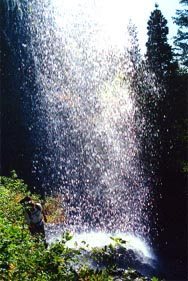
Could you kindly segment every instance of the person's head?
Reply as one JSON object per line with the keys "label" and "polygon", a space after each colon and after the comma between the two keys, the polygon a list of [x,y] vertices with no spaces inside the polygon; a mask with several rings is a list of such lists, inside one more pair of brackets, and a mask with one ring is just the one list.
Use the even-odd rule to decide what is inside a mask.
{"label": "person's head", "polygon": [[20,204],[24,205],[28,205],[33,204],[32,200],[30,196],[25,196],[20,202]]}
{"label": "person's head", "polygon": [[24,208],[26,210],[29,212],[33,210],[35,208],[35,204],[32,200],[31,197],[27,196],[23,198],[20,202],[21,204]]}
{"label": "person's head", "polygon": [[35,205],[36,204],[32,201],[30,201],[26,204],[26,208],[29,210],[34,209]]}

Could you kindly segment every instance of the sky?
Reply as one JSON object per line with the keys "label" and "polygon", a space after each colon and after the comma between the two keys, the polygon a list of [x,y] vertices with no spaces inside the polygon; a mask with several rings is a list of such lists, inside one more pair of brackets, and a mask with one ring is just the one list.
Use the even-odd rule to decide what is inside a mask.
{"label": "sky", "polygon": [[[155,7],[155,3],[157,3],[163,15],[166,19],[168,23],[167,24],[167,25],[169,29],[168,41],[172,46],[173,42],[173,36],[175,36],[177,32],[177,25],[173,23],[173,21],[172,17],[176,15],[176,11],[177,9],[181,9],[183,7],[179,4],[179,0],[131,0],[137,8],[134,9],[138,11],[135,14],[135,16],[133,12],[133,20],[137,26],[138,28],[140,45],[142,50],[145,51],[145,43],[147,40],[147,22],[150,16],[151,12],[152,11],[153,11]],[[138,6],[137,2],[141,3]]]}
{"label": "sky", "polygon": [[[168,39],[170,44],[173,45],[173,36],[175,36],[177,32],[177,25],[173,23],[172,17],[176,15],[176,10],[182,8],[178,0],[52,0],[52,4],[56,6],[56,21],[59,27],[71,33],[76,31],[79,37],[79,28],[86,34],[93,33],[93,40],[96,42],[97,46],[102,48],[110,44],[115,45],[121,48],[125,43],[126,37],[125,32],[126,26],[130,19],[137,26],[139,43],[140,43],[140,47],[143,53],[145,52],[145,46],[147,39],[147,23],[151,13],[155,8],[155,3],[157,3],[163,15],[166,19],[168,21],[169,33]],[[72,27],[76,25],[78,27],[73,31]],[[88,31],[89,27],[91,31]]]}

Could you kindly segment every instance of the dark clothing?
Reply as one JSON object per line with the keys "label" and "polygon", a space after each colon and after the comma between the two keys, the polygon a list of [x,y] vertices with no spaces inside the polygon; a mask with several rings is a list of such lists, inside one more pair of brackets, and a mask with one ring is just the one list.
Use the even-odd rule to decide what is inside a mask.
{"label": "dark clothing", "polygon": [[45,234],[44,223],[42,220],[40,224],[35,223],[35,224],[30,223],[32,224],[29,225],[29,229],[32,235],[35,235],[40,234],[45,237]]}
{"label": "dark clothing", "polygon": [[33,207],[26,207],[25,210],[25,218],[26,222],[28,225],[31,235],[36,237],[37,239],[37,240],[41,237],[44,241],[45,246],[47,247],[45,236],[44,220],[44,218],[46,222],[46,217],[42,209],[42,208],[41,204],[37,203],[33,204],[30,205]]}

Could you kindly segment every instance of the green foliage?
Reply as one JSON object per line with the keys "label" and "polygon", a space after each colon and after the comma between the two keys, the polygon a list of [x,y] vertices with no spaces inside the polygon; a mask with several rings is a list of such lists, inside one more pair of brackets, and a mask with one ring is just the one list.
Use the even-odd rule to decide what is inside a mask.
{"label": "green foliage", "polygon": [[79,280],[82,281],[111,281],[114,279],[110,276],[109,276],[108,272],[106,270],[102,270],[99,272],[93,270],[86,266],[84,266],[80,269],[79,274]]}
{"label": "green foliage", "polygon": [[91,254],[92,260],[93,258],[100,267],[100,263],[101,264],[106,266],[110,272],[113,272],[116,268],[116,259],[120,257],[120,253],[117,251],[119,247],[120,248],[125,248],[125,252],[126,250],[125,246],[127,242],[122,239],[117,237],[111,237],[112,243],[107,246],[105,246],[102,248],[93,248]]}
{"label": "green foliage", "polygon": [[149,19],[147,28],[148,30],[148,40],[146,44],[147,50],[146,54],[147,60],[152,71],[156,74],[159,79],[165,79],[169,77],[169,75],[171,75],[175,68],[175,64],[173,62],[173,56],[171,47],[168,43],[167,36],[169,31],[167,25],[167,21],[164,17],[161,12],[158,8],[158,5],[156,5],[154,10],[151,14],[150,19]]}
{"label": "green foliage", "polygon": [[126,281],[132,281],[130,280],[141,281],[147,281],[147,278],[142,277],[138,272],[132,269],[129,269],[125,271],[123,276]]}
{"label": "green foliage", "polygon": [[181,170],[183,173],[188,174],[188,162],[186,161],[184,162],[182,162],[181,165],[182,169]]}
{"label": "green foliage", "polygon": [[121,238],[115,237],[111,237],[111,238],[115,243],[115,245],[119,245],[124,246],[126,243],[126,241]]}
{"label": "green foliage", "polygon": [[[182,169],[182,163],[185,157],[185,145],[181,136],[184,132],[183,124],[187,109],[186,106],[187,79],[186,75],[178,71],[177,65],[174,61],[174,55],[167,39],[168,31],[167,21],[163,16],[157,5],[156,5],[154,10],[151,14],[148,24],[148,40],[146,44],[147,50],[146,58],[150,68],[155,74],[159,82],[157,87],[160,88],[160,100],[153,106],[146,106],[147,109],[151,109],[145,117],[156,130],[153,135],[157,132],[158,138],[156,138],[156,144],[155,151],[157,151],[155,166],[159,169],[157,171],[162,182],[170,182],[167,184],[166,191],[172,180],[172,175],[178,174],[180,170],[185,171],[185,168]],[[155,116],[155,119],[150,119],[152,115]],[[172,188],[170,186],[170,192],[172,192]],[[175,192],[176,187],[174,187]]]}
{"label": "green foliage", "polygon": [[154,277],[150,280],[153,281],[158,281],[160,280],[156,277]]}
{"label": "green foliage", "polygon": [[58,195],[52,197],[48,197],[45,201],[43,205],[45,212],[45,213],[48,218],[48,223],[63,223],[65,219],[64,212],[62,204],[63,201],[62,196]]}
{"label": "green foliage", "polygon": [[[66,246],[66,242],[72,238],[71,234],[67,232],[63,234],[61,241],[55,243],[46,248],[41,237],[32,237],[23,222],[23,212],[21,204],[19,204],[20,199],[29,194],[27,187],[22,180],[18,179],[15,171],[13,171],[10,178],[5,177],[1,177],[0,194],[0,276],[2,281],[24,281],[28,280],[41,281],[45,281],[49,280],[56,281],[109,281],[114,280],[113,277],[116,269],[114,265],[115,252],[115,248],[121,245],[125,245],[125,241],[121,239],[112,239],[114,245],[110,245],[101,249],[94,249],[90,255],[96,261],[106,263],[106,267],[94,269],[87,266],[87,262],[84,263],[84,258],[80,259],[81,254],[83,256],[82,250],[71,249]],[[142,281],[147,280],[134,270],[124,271],[125,278],[121,280],[138,280]],[[37,195],[31,195],[38,200],[40,199]]]}
{"label": "green foliage", "polygon": [[[185,69],[187,72],[188,68],[188,30],[187,32],[188,24],[188,9],[183,9],[181,10],[176,10],[176,17],[173,18],[175,23],[177,24],[179,28],[178,29],[177,35],[174,39],[174,44],[175,44],[177,48],[177,52],[176,54],[179,58],[181,63],[185,66]],[[180,4],[185,5],[183,6],[188,6],[188,1],[186,0],[180,0]]]}
{"label": "green foliage", "polygon": [[111,272],[116,269],[115,261],[116,259],[116,254],[114,250],[114,248],[111,244],[108,246],[106,246],[102,248],[93,248],[91,256],[92,258],[100,268],[101,265],[105,265],[107,269]]}
{"label": "green foliage", "polygon": [[[73,262],[78,258],[80,252],[65,247],[65,242],[71,239],[71,235],[66,232],[61,242],[51,245],[51,248],[46,249],[42,239],[37,239],[31,236],[27,228],[23,222],[23,213],[22,206],[18,203],[22,198],[28,194],[27,187],[22,180],[18,179],[14,170],[11,175],[11,178],[1,177],[0,196],[0,274],[3,280],[65,280],[75,280],[76,273],[72,267]],[[31,195],[37,199],[37,195]]]}

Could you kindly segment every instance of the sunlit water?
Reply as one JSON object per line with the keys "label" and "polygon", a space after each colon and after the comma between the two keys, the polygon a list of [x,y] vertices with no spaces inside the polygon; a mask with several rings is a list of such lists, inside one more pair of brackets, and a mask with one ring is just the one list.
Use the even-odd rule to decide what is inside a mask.
{"label": "sunlit water", "polygon": [[[134,65],[130,58],[130,50],[133,54],[133,40],[126,30],[128,19],[122,12],[122,0],[116,6],[116,1],[105,2],[97,0],[77,1],[69,1],[32,0],[25,3],[24,10],[29,38],[22,43],[22,47],[30,53],[34,61],[34,68],[30,71],[34,73],[37,92],[32,98],[33,108],[29,109],[37,112],[38,117],[29,121],[29,131],[35,146],[33,161],[33,175],[42,185],[44,192],[62,193],[66,220],[64,224],[66,228],[84,234],[76,234],[75,238],[78,243],[83,239],[92,244],[93,235],[100,245],[111,242],[108,233],[132,233],[129,237],[130,247],[134,247],[146,257],[152,254],[144,241],[150,241],[150,219],[153,207],[152,188],[150,180],[144,173],[143,164],[140,159],[140,145],[137,137],[138,133],[138,126],[144,125],[145,120],[140,120],[138,125],[135,117],[138,110],[135,101],[135,95],[131,82],[135,74]],[[143,76],[143,84],[152,77],[146,72]],[[152,89],[152,81],[149,81],[150,86]],[[84,232],[91,232],[85,236]],[[141,240],[135,237],[144,237]]]}
{"label": "sunlit water", "polygon": [[[152,249],[148,244],[143,238],[137,237],[133,234],[120,232],[112,233],[98,232],[94,231],[92,232],[83,232],[74,234],[71,240],[67,241],[65,245],[69,248],[75,249],[79,250],[81,254],[77,266],[82,264],[87,265],[91,268],[95,269],[104,267],[109,265],[105,258],[101,260],[93,257],[93,253],[97,250],[103,250],[105,254],[113,260],[113,265],[116,266],[116,271],[120,270],[121,271],[127,269],[128,267],[132,267],[137,270],[142,274],[146,276],[150,277],[156,274],[156,270],[158,262],[154,253]],[[51,233],[48,237],[48,243],[53,243],[62,240],[62,230],[60,227],[59,232],[56,228],[54,235],[52,230]],[[117,244],[120,240],[122,241],[121,244]]]}
{"label": "sunlit water", "polygon": [[[102,248],[102,247],[111,245],[115,247],[116,243],[113,239],[116,238],[121,239],[126,242],[124,246],[126,249],[135,251],[140,258],[140,260],[144,263],[151,263],[154,259],[155,261],[155,256],[150,246],[141,238],[137,237],[132,234],[119,232],[114,233],[94,232],[81,232],[83,233],[78,233],[74,234],[73,238],[67,242],[66,243],[67,247],[72,248],[78,248],[76,249],[84,248],[90,250],[91,250],[96,247],[98,248]],[[59,235],[50,235],[49,238],[49,243],[52,243],[56,241],[61,240],[62,234],[63,233],[59,233]],[[122,246],[123,248],[123,244],[121,244]]]}

